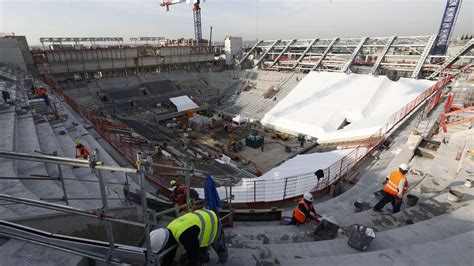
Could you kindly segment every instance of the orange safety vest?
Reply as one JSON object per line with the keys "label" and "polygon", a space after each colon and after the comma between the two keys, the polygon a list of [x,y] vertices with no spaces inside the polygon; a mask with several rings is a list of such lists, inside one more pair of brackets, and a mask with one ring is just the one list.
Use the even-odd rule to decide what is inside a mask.
{"label": "orange safety vest", "polygon": [[293,217],[300,223],[305,223],[306,221],[306,215],[300,210],[299,206],[301,203],[304,204],[305,208],[309,211],[310,211],[310,207],[303,198],[302,198],[298,204],[297,205],[293,212]]}
{"label": "orange safety vest", "polygon": [[403,189],[403,194],[405,194],[408,189],[408,182],[403,174],[399,171],[394,171],[389,175],[389,179],[385,185],[383,190],[393,196],[398,196],[398,188],[399,184],[402,179],[405,179],[405,185]]}

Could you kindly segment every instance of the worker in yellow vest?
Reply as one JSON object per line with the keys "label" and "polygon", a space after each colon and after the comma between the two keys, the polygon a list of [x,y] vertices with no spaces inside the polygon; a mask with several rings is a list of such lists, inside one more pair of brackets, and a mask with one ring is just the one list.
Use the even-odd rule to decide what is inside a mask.
{"label": "worker in yellow vest", "polygon": [[[185,249],[187,257],[187,265],[198,265],[209,262],[208,246],[212,246],[218,255],[220,263],[227,262],[228,253],[225,241],[225,235],[217,215],[214,211],[202,209],[184,215],[173,220],[166,228],[162,228],[152,231],[150,235],[152,249],[156,252],[164,251],[176,244],[181,244]],[[177,247],[165,254],[161,265],[171,265],[176,253]]]}
{"label": "worker in yellow vest", "polygon": [[402,204],[403,197],[407,191],[409,186],[407,181],[406,176],[409,170],[409,166],[406,164],[401,164],[398,170],[391,173],[386,179],[384,183],[384,187],[383,191],[384,197],[374,206],[373,210],[379,212],[386,204],[390,202],[393,207],[393,213],[399,212]]}

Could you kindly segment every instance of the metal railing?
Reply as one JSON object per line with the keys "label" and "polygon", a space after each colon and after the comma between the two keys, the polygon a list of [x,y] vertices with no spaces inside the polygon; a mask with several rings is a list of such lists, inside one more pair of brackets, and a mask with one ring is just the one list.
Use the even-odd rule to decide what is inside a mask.
{"label": "metal railing", "polygon": [[[102,208],[95,210],[89,210],[47,202],[43,200],[28,199],[4,194],[0,194],[0,200],[4,200],[16,204],[25,204],[31,206],[98,219],[105,222],[107,235],[107,241],[108,249],[100,256],[96,253],[92,254],[87,252],[87,247],[81,252],[81,243],[75,243],[75,249],[68,249],[57,245],[56,240],[49,239],[41,241],[41,237],[32,235],[29,228],[30,234],[26,237],[27,232],[13,234],[9,222],[7,227],[0,226],[0,233],[6,236],[36,243],[42,245],[60,249],[69,252],[104,261],[108,263],[115,262],[128,262],[135,263],[137,256],[141,255],[146,256],[141,260],[148,265],[160,265],[160,260],[164,255],[166,251],[156,253],[151,249],[150,230],[156,224],[158,218],[169,213],[185,208],[189,211],[199,204],[204,204],[204,200],[192,202],[189,196],[189,188],[186,194],[187,203],[158,213],[148,210],[144,180],[145,173],[150,171],[152,164],[143,154],[137,154],[137,168],[127,168],[123,167],[109,166],[98,160],[98,156],[97,151],[94,151],[89,160],[77,159],[56,156],[21,153],[6,151],[0,151],[0,158],[5,158],[15,160],[23,160],[62,165],[89,168],[96,173],[100,187],[101,199],[103,204]],[[111,182],[105,182],[100,172],[104,170],[127,173],[136,173],[140,175],[139,182],[141,194],[142,218],[141,222],[130,221],[117,218],[108,208],[108,200],[105,189],[105,184]],[[115,244],[113,234],[111,223],[120,223],[143,228],[145,239],[145,249],[129,246]],[[42,180],[60,180],[56,178],[34,177],[4,177],[0,179],[28,179],[41,181]],[[191,168],[181,168],[179,169],[187,172],[187,180],[189,180],[189,174],[194,170]],[[71,238],[71,241],[89,240],[85,239]],[[114,251],[119,248],[118,252]]]}

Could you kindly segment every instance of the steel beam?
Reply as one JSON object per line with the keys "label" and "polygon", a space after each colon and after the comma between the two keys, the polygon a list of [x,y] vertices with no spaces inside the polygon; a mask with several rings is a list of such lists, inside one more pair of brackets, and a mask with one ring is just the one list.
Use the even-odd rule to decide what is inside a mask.
{"label": "steel beam", "polygon": [[316,70],[322,62],[326,56],[331,50],[333,46],[339,39],[340,38],[334,38],[324,52],[321,57],[318,61],[313,67],[311,70]]}
{"label": "steel beam", "polygon": [[411,76],[411,78],[418,78],[418,77],[425,62],[433,47],[435,43],[436,37],[436,35],[432,35],[429,39],[419,59]]}
{"label": "steel beam", "polygon": [[[240,63],[247,59],[247,58],[258,46],[260,44],[264,41],[262,40],[257,42],[256,43],[253,47],[252,47],[248,53],[247,53],[241,58]],[[235,62],[235,59],[234,60]]]}
{"label": "steel beam", "polygon": [[315,42],[316,42],[320,39],[316,38],[314,39],[313,39],[309,45],[297,60],[296,63],[290,68],[292,69],[296,68],[304,57],[309,51],[311,49]]}
{"label": "steel beam", "polygon": [[283,49],[279,54],[275,60],[274,60],[270,66],[271,67],[272,67],[278,62],[280,58],[289,48],[296,40],[297,39],[294,39],[290,41]]}
{"label": "steel beam", "polygon": [[381,53],[379,55],[375,63],[369,73],[370,74],[375,75],[377,72],[381,62],[382,62],[389,50],[394,41],[396,40],[397,36],[394,36],[390,37],[383,49]]}
{"label": "steel beam", "polygon": [[434,72],[429,76],[429,79],[433,79],[438,75],[446,68],[447,68],[453,64],[458,60],[459,60],[461,56],[462,56],[471,50],[474,46],[474,39],[472,39],[468,41],[468,42],[459,52],[454,55],[450,57]]}
{"label": "steel beam", "polygon": [[276,44],[280,42],[280,40],[276,40],[269,48],[261,57],[255,65],[257,65],[258,66],[265,58],[268,53],[273,49]]}
{"label": "steel beam", "polygon": [[31,161],[64,165],[88,168],[102,170],[121,172],[128,173],[137,173],[138,170],[133,168],[129,168],[110,166],[104,165],[104,162],[97,162],[97,164],[92,164],[88,160],[78,159],[63,157],[47,155],[43,155],[23,153],[14,152],[8,151],[4,151],[0,150],[0,158],[4,158],[18,160],[22,160]]}
{"label": "steel beam", "polygon": [[[51,203],[39,200],[27,199],[28,198],[15,197],[8,195],[4,194],[0,194],[0,199],[11,202],[48,209],[62,212],[75,214],[88,217],[94,218],[98,218],[98,213],[94,210],[87,210],[69,206],[59,204]],[[112,218],[114,216],[106,213],[101,216],[103,220],[120,223],[141,227],[146,226],[140,223],[126,220]]]}
{"label": "steel beam", "polygon": [[[110,248],[109,243],[101,241],[55,234],[5,221],[0,220],[0,235],[5,237],[24,241],[64,251],[70,253],[75,254],[97,260],[107,261],[107,255]],[[115,244],[115,251],[116,257],[111,262],[117,263],[146,264],[146,250],[138,247],[119,244]]]}
{"label": "steel beam", "polygon": [[350,67],[357,56],[365,43],[368,39],[368,37],[363,37],[362,39],[357,46],[353,52],[350,57],[346,62],[344,66],[342,67],[341,72],[346,72]]}

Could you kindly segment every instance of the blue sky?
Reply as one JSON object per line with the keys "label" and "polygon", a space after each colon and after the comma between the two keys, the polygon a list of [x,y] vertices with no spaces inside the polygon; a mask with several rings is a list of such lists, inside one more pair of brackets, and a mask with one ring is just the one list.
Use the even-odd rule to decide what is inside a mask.
{"label": "blue sky", "polygon": [[[279,39],[345,36],[354,36],[429,35],[437,32],[446,0],[285,0],[208,0],[202,4],[203,30],[204,39],[209,37],[209,26],[214,26],[213,40],[222,40],[227,35],[242,36],[245,40],[266,39]],[[39,37],[72,37],[78,36],[91,37],[110,36],[116,37],[163,36],[168,38],[193,37],[193,21],[191,5],[183,4],[172,6],[170,12],[159,6],[159,0],[0,0],[0,32],[14,32],[18,35],[26,35],[30,44],[39,44]],[[474,0],[464,0],[455,31],[456,36],[466,33],[474,34]]]}

